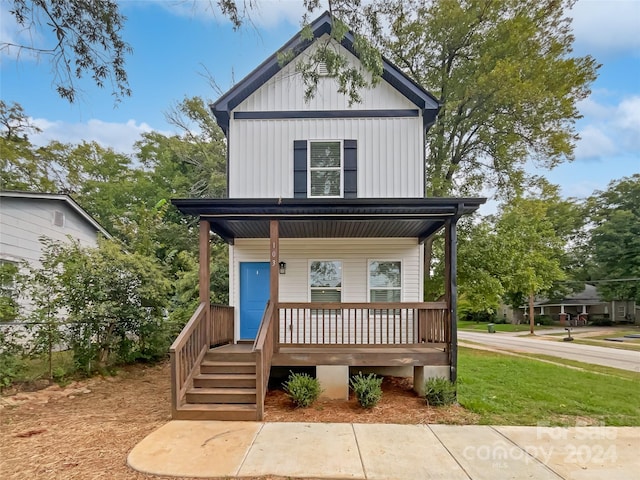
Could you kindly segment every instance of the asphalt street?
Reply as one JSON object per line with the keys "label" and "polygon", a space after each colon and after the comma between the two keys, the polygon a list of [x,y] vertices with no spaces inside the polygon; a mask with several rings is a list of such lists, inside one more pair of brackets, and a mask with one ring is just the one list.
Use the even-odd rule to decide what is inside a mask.
{"label": "asphalt street", "polygon": [[543,336],[536,338],[516,336],[500,333],[483,333],[458,330],[458,339],[462,342],[472,342],[500,350],[504,350],[534,354],[540,354],[604,366],[640,372],[640,352],[628,350],[579,344],[572,342],[561,342],[545,340]]}

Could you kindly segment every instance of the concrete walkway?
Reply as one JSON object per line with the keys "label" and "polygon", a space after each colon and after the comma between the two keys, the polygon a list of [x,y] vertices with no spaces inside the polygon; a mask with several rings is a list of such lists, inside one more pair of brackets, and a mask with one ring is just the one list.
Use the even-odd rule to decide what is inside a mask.
{"label": "concrete walkway", "polygon": [[297,478],[366,479],[467,479],[541,479],[610,480],[635,478],[640,468],[640,427],[501,427],[479,426],[298,423],[223,422],[205,421],[171,421],[145,438],[128,455],[128,465],[137,471],[158,475],[194,477],[256,477],[268,475]]}

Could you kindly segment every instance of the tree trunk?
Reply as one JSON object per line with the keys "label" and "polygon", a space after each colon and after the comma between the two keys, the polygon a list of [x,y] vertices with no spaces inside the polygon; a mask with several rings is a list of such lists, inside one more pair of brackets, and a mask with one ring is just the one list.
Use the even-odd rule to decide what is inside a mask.
{"label": "tree trunk", "polygon": [[534,320],[535,322],[534,315],[534,294],[532,291],[529,296],[529,306],[530,334],[534,334]]}

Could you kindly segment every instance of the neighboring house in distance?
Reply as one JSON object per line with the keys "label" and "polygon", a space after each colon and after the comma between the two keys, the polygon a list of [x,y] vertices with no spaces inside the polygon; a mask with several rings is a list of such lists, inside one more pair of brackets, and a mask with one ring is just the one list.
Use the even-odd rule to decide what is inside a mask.
{"label": "neighboring house in distance", "polygon": [[565,322],[575,325],[585,324],[589,321],[607,319],[613,322],[635,322],[635,314],[637,307],[634,301],[619,300],[605,301],[599,295],[595,286],[590,284],[586,284],[582,291],[573,293],[559,299],[540,299],[534,303],[534,310],[536,315],[548,315],[564,324]]}
{"label": "neighboring house in distance", "polygon": [[[200,305],[171,348],[172,368],[172,416],[183,419],[261,420],[271,367],[314,367],[327,397],[347,398],[349,371],[367,367],[413,367],[414,387],[421,391],[426,376],[442,376],[455,381],[457,369],[456,298],[456,225],[460,216],[474,212],[486,200],[479,198],[425,198],[425,137],[439,110],[439,101],[384,59],[382,81],[372,89],[361,91],[362,102],[352,106],[320,65],[317,91],[311,101],[305,101],[303,81],[294,68],[298,60],[308,55],[322,42],[330,42],[356,68],[360,67],[350,32],[340,43],[330,39],[332,18],[327,12],[311,24],[314,42],[296,34],[282,49],[298,56],[283,67],[273,54],[210,107],[228,140],[228,199],[181,199],[172,201],[182,213],[200,218]],[[424,302],[424,242],[443,229],[445,234],[445,296],[442,302]],[[229,306],[209,306],[209,259],[211,231],[229,244]]]}
{"label": "neighboring house in distance", "polygon": [[[98,234],[111,239],[109,233],[68,195],[30,192],[8,191],[0,191],[0,263],[19,266],[21,262],[27,262],[30,266],[39,267],[42,250],[42,245],[38,239],[43,236],[56,241],[69,242],[68,236],[77,241],[83,246],[96,246]],[[3,279],[3,289],[11,288],[10,279]]]}

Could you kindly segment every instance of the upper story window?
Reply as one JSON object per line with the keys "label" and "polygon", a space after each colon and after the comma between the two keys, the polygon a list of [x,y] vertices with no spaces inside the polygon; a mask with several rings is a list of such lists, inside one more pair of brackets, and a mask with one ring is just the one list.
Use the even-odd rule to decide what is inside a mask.
{"label": "upper story window", "polygon": [[294,155],[293,183],[294,189],[294,198],[357,198],[358,170],[357,140],[343,139],[345,140],[297,140],[293,141]]}
{"label": "upper story window", "polygon": [[310,141],[309,144],[309,197],[332,197],[339,198],[343,196],[343,153],[342,142],[338,141]]}

